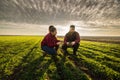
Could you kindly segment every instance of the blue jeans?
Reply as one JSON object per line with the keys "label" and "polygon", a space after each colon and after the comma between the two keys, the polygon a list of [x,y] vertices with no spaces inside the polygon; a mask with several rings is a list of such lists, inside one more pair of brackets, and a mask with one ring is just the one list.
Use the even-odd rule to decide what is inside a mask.
{"label": "blue jeans", "polygon": [[53,48],[46,46],[41,46],[42,50],[49,54],[57,54],[56,50],[57,49]]}

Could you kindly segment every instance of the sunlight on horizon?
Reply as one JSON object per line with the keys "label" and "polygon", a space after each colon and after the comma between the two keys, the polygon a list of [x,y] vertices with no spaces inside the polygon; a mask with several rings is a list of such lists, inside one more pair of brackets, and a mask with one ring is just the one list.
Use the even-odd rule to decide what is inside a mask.
{"label": "sunlight on horizon", "polygon": [[[98,23],[93,22],[92,22],[91,21],[89,25],[88,23],[85,23],[81,21],[70,21],[64,24],[54,25],[57,29],[57,36],[63,36],[69,31],[70,25],[75,25],[76,27],[75,29],[78,33],[79,31],[80,36],[120,36],[120,31],[119,27],[117,30],[116,28],[114,29],[111,25],[111,29],[110,26],[108,25],[106,26],[109,26],[109,28],[106,27],[105,29],[104,26],[100,26],[99,28],[98,24],[100,25],[103,23],[97,22]],[[4,22],[3,22],[0,22],[0,35],[46,35],[48,32],[48,27],[51,26],[47,24],[45,25],[36,24],[20,23]],[[95,23],[97,26],[91,26],[90,24],[94,25],[92,24]]]}

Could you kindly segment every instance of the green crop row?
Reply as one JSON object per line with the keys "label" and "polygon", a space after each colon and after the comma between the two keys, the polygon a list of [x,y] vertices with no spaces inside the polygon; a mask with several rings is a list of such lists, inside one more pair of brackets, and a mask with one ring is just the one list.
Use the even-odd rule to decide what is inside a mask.
{"label": "green crop row", "polygon": [[[81,43],[81,47],[83,47],[96,51],[103,52],[101,53],[107,54],[112,56],[119,57],[120,59],[120,54],[119,56],[120,50],[120,45],[118,44],[111,44],[99,42],[94,42],[84,41]],[[83,44],[83,42],[84,42],[84,43]]]}
{"label": "green crop row", "polygon": [[100,77],[107,80],[119,80],[120,78],[120,73],[119,73],[115,71],[110,68],[106,67],[108,66],[103,65],[96,61],[92,59],[86,57],[81,54],[79,54],[78,58],[79,60],[79,58],[83,60],[81,61],[85,67],[89,68],[91,73],[96,76],[99,77]]}
{"label": "green crop row", "polygon": [[22,62],[21,61],[25,55],[26,56],[32,49],[33,47],[34,49],[34,47],[39,41],[38,40],[35,42],[31,44],[33,45],[29,45],[25,50],[24,48],[24,51],[17,54],[11,57],[6,58],[8,57],[7,56],[4,58],[1,58],[0,62],[1,61],[3,60],[1,59],[5,60],[3,59],[7,59],[8,60],[4,62],[6,63],[0,64],[0,71],[2,74],[0,76],[2,75],[2,77],[10,75],[13,73],[13,69],[18,65]]}
{"label": "green crop row", "polygon": [[109,68],[113,68],[112,69],[117,71],[120,72],[120,63],[118,62],[110,61],[110,59],[106,59],[106,57],[100,54],[96,54],[95,52],[86,52],[89,50],[85,48],[80,48],[79,53],[87,57],[95,60],[95,61],[100,62],[100,63],[105,65],[109,67]]}

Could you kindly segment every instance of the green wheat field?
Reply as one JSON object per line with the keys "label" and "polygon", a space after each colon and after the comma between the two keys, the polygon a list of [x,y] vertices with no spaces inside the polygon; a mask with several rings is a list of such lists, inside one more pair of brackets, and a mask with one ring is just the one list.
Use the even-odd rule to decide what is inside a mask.
{"label": "green wheat field", "polygon": [[73,49],[69,48],[68,49],[69,54],[65,56],[64,55],[59,48],[58,53],[59,54],[55,57],[50,56],[52,55],[42,55],[45,53],[41,50],[40,45],[41,41],[43,38],[44,37],[36,36],[0,36],[0,80],[120,80],[120,44],[110,43],[101,42],[89,41],[81,40],[79,49],[76,56],[72,54],[72,50]]}

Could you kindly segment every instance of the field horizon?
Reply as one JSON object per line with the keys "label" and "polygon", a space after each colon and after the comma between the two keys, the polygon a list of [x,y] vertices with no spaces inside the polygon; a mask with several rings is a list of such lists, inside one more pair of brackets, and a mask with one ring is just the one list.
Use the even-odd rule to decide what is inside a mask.
{"label": "field horizon", "polygon": [[[93,41],[100,42],[113,43],[120,44],[120,36],[80,36],[81,41],[82,40]],[[37,36],[42,37],[40,36],[44,37],[46,35],[0,35],[1,36]],[[59,38],[64,38],[64,36],[56,36]]]}

